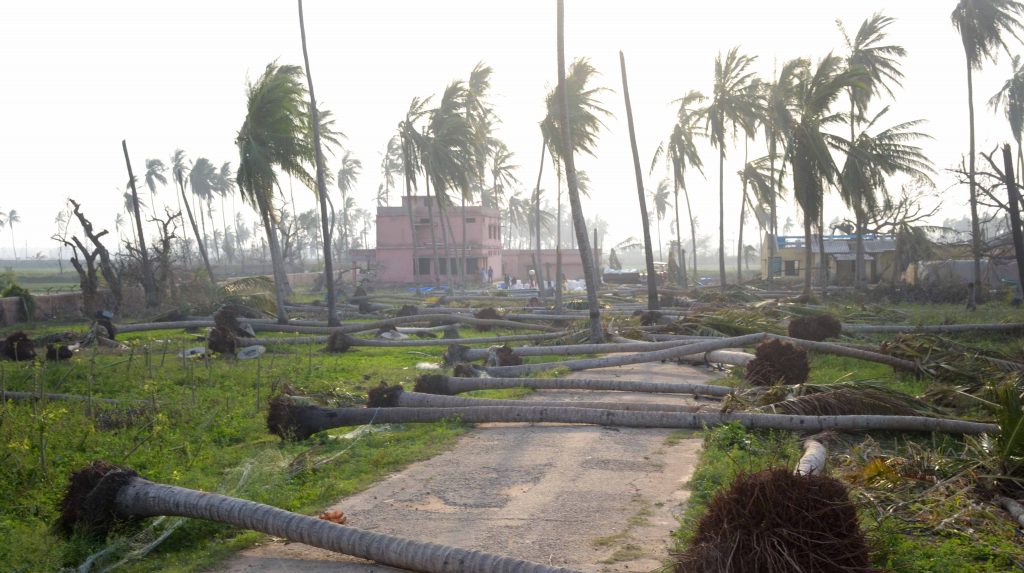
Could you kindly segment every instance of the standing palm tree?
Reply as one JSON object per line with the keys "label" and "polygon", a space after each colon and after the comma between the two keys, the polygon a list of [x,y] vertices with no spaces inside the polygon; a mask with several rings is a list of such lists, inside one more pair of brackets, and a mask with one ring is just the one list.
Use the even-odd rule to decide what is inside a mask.
{"label": "standing palm tree", "polygon": [[652,170],[662,155],[667,154],[672,175],[676,224],[676,233],[678,240],[678,257],[680,269],[680,284],[686,287],[686,263],[682,248],[679,208],[679,190],[682,189],[687,207],[691,234],[691,248],[694,278],[697,278],[697,255],[696,226],[689,199],[685,176],[687,166],[695,167],[703,176],[703,165],[696,146],[696,139],[706,134],[701,126],[701,111],[695,107],[706,99],[700,92],[692,90],[678,100],[677,120],[667,142],[660,145],[652,162]]}
{"label": "standing palm tree", "polygon": [[[201,232],[196,222],[187,196],[184,189],[184,169],[178,164],[179,160],[184,160],[184,152],[177,150],[174,157],[175,163],[173,170],[174,178],[181,188],[182,199],[196,239],[198,249],[208,275],[211,285],[215,284],[215,279],[209,259],[206,244],[205,229]],[[212,196],[213,184],[215,169],[212,163],[206,158],[198,158],[187,175],[193,195],[204,201]],[[202,208],[200,214],[202,218]]]}
{"label": "standing palm tree", "polygon": [[[857,266],[862,265],[864,257],[863,234],[870,214],[878,210],[878,192],[886,193],[886,177],[896,174],[904,174],[927,180],[933,171],[930,161],[919,147],[912,143],[916,140],[930,137],[914,130],[922,121],[905,122],[881,131],[872,136],[869,132],[889,108],[885,108],[869,122],[854,141],[844,143],[847,155],[842,172],[841,197],[854,213],[856,222],[857,246]],[[863,276],[863,270],[857,276]]]}
{"label": "standing palm tree", "polygon": [[[883,44],[887,35],[885,29],[892,24],[895,20],[880,13],[876,13],[862,23],[856,35],[851,39],[840,22],[838,25],[849,51],[846,61],[848,69],[860,69],[866,74],[862,80],[848,89],[850,104],[849,126],[850,130],[850,142],[857,142],[856,125],[863,120],[870,100],[884,90],[888,95],[892,96],[890,85],[900,86],[903,76],[898,59],[906,56],[906,49],[896,44],[887,45]],[[855,267],[855,283],[860,289],[863,285],[864,275],[863,228],[858,228],[857,233],[857,251]],[[873,197],[862,200],[854,196],[859,191],[850,189],[843,189],[842,194],[858,204],[873,203]],[[860,190],[868,190],[861,185]]]}
{"label": "standing palm tree", "polygon": [[308,109],[313,140],[313,151],[315,168],[316,190],[320,214],[321,230],[323,237],[324,265],[324,279],[328,310],[328,326],[334,326],[338,324],[338,320],[336,310],[337,304],[333,270],[333,256],[331,252],[331,237],[328,222],[327,175],[321,143],[321,119],[319,115],[309,61],[304,23],[304,16],[302,0],[298,0],[298,7],[301,42],[303,54],[305,75],[308,83],[309,101]]}
{"label": "standing palm tree", "polygon": [[[5,216],[6,223],[10,231],[12,243],[12,252],[16,262],[18,259],[16,248],[16,242],[14,230],[14,224],[21,222],[20,216],[16,210],[12,209]],[[27,258],[27,251],[24,256]]]}
{"label": "standing palm tree", "polygon": [[404,168],[402,160],[401,138],[397,135],[393,135],[388,141],[380,165],[381,173],[383,180],[378,188],[377,199],[377,206],[385,206],[389,205],[390,199],[390,192],[395,186],[395,175],[401,173]]}
{"label": "standing palm tree", "polygon": [[719,224],[719,260],[720,284],[724,287],[727,283],[725,265],[724,194],[724,167],[726,138],[731,128],[733,138],[740,127],[750,136],[753,131],[753,124],[757,115],[756,86],[757,81],[754,72],[748,70],[756,58],[739,54],[738,47],[733,47],[723,59],[721,54],[716,58],[713,95],[705,113],[711,142],[719,151]]}
{"label": "standing palm tree", "polygon": [[557,56],[558,82],[561,93],[560,138],[564,152],[563,160],[565,169],[571,209],[584,273],[589,310],[591,343],[603,342],[603,326],[601,322],[600,308],[597,296],[598,276],[580,200],[577,177],[573,155],[577,145],[574,138],[574,126],[578,118],[573,117],[570,105],[567,78],[565,72],[564,33],[564,0],[557,0]]}
{"label": "standing palm tree", "polygon": [[1024,136],[1024,61],[1018,56],[1014,56],[1012,62],[1013,72],[1010,78],[1005,81],[1003,86],[989,101],[990,107],[994,110],[1002,107],[1013,136],[1017,144],[1018,168],[1017,180],[1021,181],[1021,170],[1024,163],[1024,150],[1022,150],[1022,136]]}
{"label": "standing palm tree", "polygon": [[341,194],[342,200],[342,248],[347,252],[351,247],[352,236],[350,230],[350,208],[354,207],[354,200],[348,194],[353,190],[362,168],[361,160],[352,157],[351,152],[346,150],[341,157],[342,166],[339,170],[337,176],[337,185]]}
{"label": "standing palm tree", "polygon": [[[417,122],[426,115],[426,106],[429,102],[430,97],[425,100],[414,98],[411,103],[404,120],[398,124],[398,136],[400,144],[405,192],[405,203],[407,208],[413,247],[413,275],[418,295],[420,294],[419,285],[420,265],[418,253],[418,240],[412,200],[413,192],[416,188],[416,182],[417,174],[423,169],[420,160],[420,148],[422,137],[416,126]],[[435,283],[439,284],[437,272],[436,242],[432,217],[430,223],[431,241],[434,255],[433,259],[435,278]]]}
{"label": "standing palm tree", "polygon": [[167,184],[167,179],[165,175],[167,168],[161,159],[147,159],[145,162],[145,172],[144,179],[146,187],[149,188],[151,205],[154,217],[156,216],[155,201],[155,197],[158,184],[162,186]]}
{"label": "standing palm tree", "polygon": [[[792,115],[796,99],[795,85],[797,77],[807,65],[807,61],[803,59],[795,59],[786,62],[776,75],[774,81],[764,86],[764,107],[762,115],[762,122],[768,144],[769,182],[771,190],[769,197],[769,218],[768,231],[771,236],[768,255],[769,259],[768,270],[769,281],[774,278],[773,264],[777,253],[778,219],[777,208],[783,182],[791,135],[789,130],[794,123]],[[776,159],[781,160],[781,164],[776,171]]]}
{"label": "standing palm tree", "polygon": [[[864,77],[863,71],[845,69],[842,59],[829,53],[812,72],[809,66],[800,66],[794,90],[796,107],[794,123],[788,128],[792,138],[789,152],[793,173],[793,188],[796,200],[803,211],[806,259],[804,294],[811,296],[811,268],[813,264],[813,228],[819,222],[826,186],[836,181],[839,172],[829,149],[836,144],[836,139],[826,133],[826,128],[843,120],[843,114],[830,112],[831,108],[841,93]],[[824,288],[826,257],[821,244],[823,240],[819,227],[820,274]]]}
{"label": "standing palm tree", "polygon": [[969,196],[971,215],[972,252],[974,261],[974,285],[981,285],[981,232],[977,208],[975,132],[973,94],[973,71],[980,70],[986,60],[996,60],[999,47],[1005,47],[1005,35],[1017,36],[1024,27],[1019,18],[1024,15],[1024,4],[1015,0],[959,0],[951,16],[952,24],[960,34],[965,53],[967,72],[969,126],[969,153],[968,164]]}
{"label": "standing palm tree", "polygon": [[[568,101],[571,134],[567,138],[562,133],[561,108],[563,96],[561,84],[548,94],[546,100],[547,113],[541,124],[541,132],[559,179],[559,190],[556,203],[556,222],[561,220],[561,177],[566,147],[563,142],[567,139],[573,143],[571,151],[584,153],[593,156],[599,130],[604,126],[601,117],[610,117],[611,113],[600,104],[598,97],[608,89],[601,87],[592,87],[591,82],[599,74],[587,59],[577,59],[571,64],[564,84],[566,92],[563,97]],[[560,224],[556,230],[556,307],[561,305],[561,275],[560,252],[561,243]],[[576,182],[579,191],[580,177],[577,173]]]}
{"label": "standing palm tree", "polygon": [[475,186],[480,195],[482,206],[487,203],[484,180],[488,170],[488,159],[497,141],[492,137],[493,125],[495,121],[493,111],[487,99],[490,88],[490,77],[493,72],[491,67],[479,62],[471,72],[467,85],[466,98],[466,116],[472,131],[472,140],[474,176],[471,182],[471,186],[464,189],[461,195],[462,209],[462,240],[459,272],[464,287],[465,281],[467,234],[467,226],[465,208],[467,198],[472,200],[472,185],[475,181]]}
{"label": "standing palm tree", "polygon": [[647,191],[653,207],[653,214],[655,215],[658,238],[658,252],[659,262],[664,260],[662,249],[663,245],[661,231],[661,223],[667,212],[669,197],[669,188],[671,184],[667,178],[660,180],[655,191]]}
{"label": "standing palm tree", "polygon": [[514,172],[520,167],[512,163],[514,155],[503,142],[495,140],[489,153],[490,159],[488,167],[492,182],[489,192],[484,195],[483,206],[500,210],[505,203],[507,194],[512,186],[520,182]]}
{"label": "standing palm tree", "polygon": [[257,208],[267,237],[273,268],[279,322],[283,324],[289,320],[283,302],[287,291],[287,280],[277,232],[277,216],[273,201],[274,189],[278,182],[276,168],[298,178],[310,187],[314,185],[314,179],[306,170],[304,166],[314,161],[313,152],[308,142],[310,128],[306,113],[305,90],[301,82],[302,70],[296,66],[281,66],[273,62],[267,66],[264,72],[255,83],[250,83],[247,92],[247,114],[236,139],[240,156],[237,181],[242,197]]}

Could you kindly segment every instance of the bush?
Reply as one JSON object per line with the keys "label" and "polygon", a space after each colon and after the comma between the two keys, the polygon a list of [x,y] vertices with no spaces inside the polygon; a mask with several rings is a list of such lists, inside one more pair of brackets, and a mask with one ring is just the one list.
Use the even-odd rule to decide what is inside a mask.
{"label": "bush", "polygon": [[35,319],[36,301],[27,288],[22,287],[16,283],[11,283],[4,288],[0,293],[0,298],[13,297],[20,297],[22,302],[19,306],[18,317],[18,321],[30,321]]}

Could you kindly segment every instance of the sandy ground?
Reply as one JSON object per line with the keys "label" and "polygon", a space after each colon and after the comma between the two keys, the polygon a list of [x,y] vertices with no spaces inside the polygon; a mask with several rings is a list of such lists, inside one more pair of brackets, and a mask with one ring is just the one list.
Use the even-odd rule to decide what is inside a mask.
{"label": "sandy ground", "polygon": [[[693,470],[701,440],[693,434],[678,440],[668,440],[670,430],[539,424],[485,424],[465,434],[451,451],[412,465],[367,490],[339,501],[331,508],[344,511],[351,526],[413,539],[486,551],[584,571],[603,572],[653,571],[667,559],[668,540],[689,495],[684,487]],[[283,540],[269,538],[262,545],[243,551],[223,564],[215,571],[237,573],[305,572],[382,573],[399,570]],[[579,376],[706,383],[713,376],[704,369],[659,363],[586,371]],[[686,396],[604,392],[546,391],[533,394],[532,399],[659,401],[677,403],[693,402]]]}

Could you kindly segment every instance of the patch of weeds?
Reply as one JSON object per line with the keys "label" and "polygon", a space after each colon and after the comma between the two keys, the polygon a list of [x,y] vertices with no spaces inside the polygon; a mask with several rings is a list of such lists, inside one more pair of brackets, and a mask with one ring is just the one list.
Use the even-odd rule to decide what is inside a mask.
{"label": "patch of weeds", "polygon": [[637,545],[630,543],[628,543],[618,549],[607,559],[600,562],[603,564],[611,564],[619,562],[636,560],[644,555],[642,548]]}

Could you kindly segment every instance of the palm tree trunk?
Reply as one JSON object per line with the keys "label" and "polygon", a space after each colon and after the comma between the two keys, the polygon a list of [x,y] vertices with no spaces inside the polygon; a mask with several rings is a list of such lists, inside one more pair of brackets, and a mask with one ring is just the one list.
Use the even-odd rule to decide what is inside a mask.
{"label": "palm tree trunk", "polygon": [[825,246],[824,231],[824,197],[822,197],[819,204],[818,234],[819,254],[819,270],[821,285],[821,291],[822,297],[825,297],[829,281],[829,264]]}
{"label": "palm tree trunk", "polygon": [[646,207],[646,199],[643,184],[642,173],[636,140],[634,123],[629,93],[624,54],[620,49],[620,64],[623,89],[633,162],[635,179],[637,188],[644,242],[645,258],[647,276],[648,310],[655,310],[659,309],[657,286],[658,277],[654,264],[648,213]]}
{"label": "palm tree trunk", "polygon": [[[695,405],[634,402],[608,402],[549,400],[511,400],[471,398],[405,391],[399,386],[393,386],[383,400],[370,400],[366,406],[372,408],[381,407],[447,408],[458,407],[493,407],[508,406],[519,407],[526,406],[530,407],[607,409],[628,411],[667,412],[695,412],[699,408]],[[23,393],[29,395],[31,399],[38,395],[35,393]]]}
{"label": "palm tree trunk", "polygon": [[[276,227],[273,223],[270,211],[272,205],[264,205],[259,209],[269,246],[275,285],[275,297],[277,309],[277,322],[282,325],[288,324],[287,312],[285,308],[285,300],[288,287],[286,274],[279,244]],[[187,199],[185,199],[187,207]]]}
{"label": "palm tree trunk", "polygon": [[[975,293],[985,293],[987,289],[982,289],[981,270],[981,232],[977,205],[976,172],[975,157],[976,153],[975,144],[975,125],[973,95],[973,78],[971,65],[968,59],[967,70],[968,100],[969,116],[969,197],[971,216],[972,242],[973,270]],[[981,295],[980,299],[985,298]]]}
{"label": "palm tree trunk", "polygon": [[803,294],[809,297],[812,295],[812,283],[813,255],[812,242],[813,238],[812,233],[812,215],[808,214],[805,209],[804,216],[805,252],[805,259],[806,267],[804,271],[804,289]]}
{"label": "palm tree trunk", "polygon": [[214,275],[208,257],[204,242],[200,234],[200,230],[194,218],[189,202],[185,193],[184,183],[180,184],[181,197],[183,202],[195,237],[197,242],[197,247],[199,251],[209,278],[211,286],[216,284]]}
{"label": "palm tree trunk", "polygon": [[919,416],[879,415],[838,415],[826,416],[749,413],[698,412],[694,413],[629,411],[576,408],[552,408],[523,406],[432,408],[324,408],[311,405],[284,405],[275,409],[276,404],[272,404],[268,424],[272,432],[281,437],[300,440],[327,429],[376,423],[426,423],[455,418],[467,423],[567,423],[622,427],[691,429],[717,426],[737,421],[745,427],[807,432],[820,432],[828,430],[859,431],[867,430],[941,432],[960,434],[977,434],[999,432],[995,424]]}
{"label": "palm tree trunk", "polygon": [[[451,246],[457,243],[454,236],[450,219],[445,204],[439,198],[438,203],[438,209],[441,220],[443,249],[446,260],[447,291],[450,295],[453,291],[454,283],[456,283],[459,275],[458,270],[454,268],[456,266],[457,258],[452,256]],[[436,187],[435,189],[435,197],[437,197]]]}
{"label": "palm tree trunk", "polygon": [[[431,198],[430,187],[430,176],[429,167],[426,166],[425,175],[426,195],[430,228],[433,265],[433,270],[435,287],[440,287],[440,272],[439,261],[437,251],[437,245],[434,216],[433,211],[434,202]],[[444,232],[444,227],[442,222],[442,235]]]}
{"label": "palm tree trunk", "polygon": [[[518,573],[576,573],[568,569],[538,564],[502,556],[407,539],[368,531],[290,512],[256,502],[147,481],[131,471],[115,469],[99,479],[95,491],[83,492],[78,498],[89,502],[74,512],[96,530],[106,532],[116,519],[139,518],[158,516],[177,516],[214,521],[260,532],[308,545],[373,561],[405,570],[427,573],[492,573],[498,571],[514,571]],[[67,529],[72,530],[76,524],[67,524]]]}
{"label": "palm tree trunk", "polygon": [[[677,259],[679,270],[679,276],[678,278],[680,286],[684,288],[687,286],[687,280],[686,261],[683,252],[679,208],[679,177],[677,169],[673,168],[673,177],[674,207],[676,228],[677,248]],[[673,156],[673,164],[676,160]]]}
{"label": "palm tree trunk", "polygon": [[854,210],[856,221],[856,251],[855,276],[856,288],[863,291],[866,287],[867,279],[866,275],[865,252],[863,236],[865,231],[865,220],[866,216],[860,208]]}
{"label": "palm tree trunk", "polygon": [[[534,194],[535,226],[536,243],[535,256],[535,276],[539,287],[543,280],[541,268],[541,227],[540,194],[540,184],[542,176],[546,151],[546,141],[542,140],[542,145],[540,163],[538,174],[537,183]],[[540,287],[539,294],[540,298],[544,299],[544,290]]]}
{"label": "palm tree trunk", "polygon": [[406,167],[408,165],[409,155],[404,136],[402,142],[403,173],[405,184],[405,198],[404,203],[406,204],[410,228],[413,258],[413,277],[417,296],[421,296],[419,276],[419,272],[418,239],[416,229],[411,191],[410,173]]}
{"label": "palm tree trunk", "polygon": [[773,282],[774,278],[773,265],[774,261],[777,256],[777,237],[778,233],[777,216],[777,197],[778,193],[776,187],[778,180],[775,174],[775,157],[777,150],[777,145],[775,131],[773,128],[769,137],[770,188],[771,186],[770,211],[770,228],[771,240],[769,246],[767,273],[769,282]]}
{"label": "palm tree trunk", "polygon": [[[464,192],[461,199],[462,212],[461,215],[462,229],[460,263],[459,269],[461,286],[464,291],[466,287],[466,252],[468,243],[467,234],[466,209],[466,198]],[[483,202],[483,190],[481,185],[481,202]]]}
{"label": "palm tree trunk", "polygon": [[556,217],[557,221],[556,238],[556,244],[555,248],[556,252],[555,289],[555,309],[556,313],[562,313],[563,307],[562,274],[563,276],[561,247],[562,241],[562,181],[560,173],[557,178],[558,179],[557,196],[557,209]]}
{"label": "palm tree trunk", "polygon": [[[133,202],[133,213],[138,233],[137,242],[140,252],[140,257],[142,264],[142,281],[145,293],[146,307],[152,307],[160,304],[159,295],[145,242],[142,224],[137,191],[126,144],[126,140],[121,140],[129,176],[129,181],[132,192]],[[13,222],[12,225],[12,242],[13,240]]]}
{"label": "palm tree trunk", "polygon": [[736,258],[737,266],[737,284],[742,284],[743,271],[742,267],[743,253],[744,248],[743,241],[744,224],[746,215],[745,210],[748,195],[748,181],[746,173],[746,168],[748,161],[749,138],[745,138],[744,143],[744,168],[742,180],[742,190],[738,237],[738,246]]}
{"label": "palm tree trunk", "polygon": [[328,219],[327,193],[325,171],[321,144],[320,123],[309,62],[304,23],[304,17],[302,0],[298,0],[299,20],[304,63],[310,99],[310,112],[313,131],[314,143],[317,191],[321,223],[321,232],[323,239],[324,267],[324,275],[328,312],[328,325],[335,326],[340,323],[337,316],[337,302],[333,268],[333,259],[331,249],[331,236]]}
{"label": "palm tree trunk", "polygon": [[697,252],[696,245],[696,225],[688,193],[688,190],[685,185],[685,181],[681,180],[681,186],[683,190],[688,213],[688,217],[690,222],[691,245],[694,282],[698,281],[699,278]]}
{"label": "palm tree trunk", "polygon": [[719,230],[719,256],[720,286],[724,288],[727,284],[725,261],[724,202],[724,159],[725,155],[724,148],[724,143],[720,142],[719,165],[719,205],[720,209]]}
{"label": "palm tree trunk", "polygon": [[564,160],[571,210],[573,216],[574,228],[578,242],[586,287],[590,319],[590,337],[592,343],[601,343],[604,337],[597,292],[600,279],[598,275],[579,195],[579,190],[573,154],[574,150],[571,136],[568,94],[565,84],[564,19],[564,0],[557,0],[557,56],[558,80],[562,97],[561,106],[562,118],[561,127],[562,139],[565,146],[565,155]]}
{"label": "palm tree trunk", "polygon": [[1020,210],[1020,198],[1017,184],[1014,178],[1014,171],[1010,145],[1003,145],[1004,176],[1008,194],[1009,211],[1015,256],[1018,269],[1018,292],[1014,292],[1014,298],[1018,298],[1020,293],[1024,293],[1024,235],[1022,235]]}

